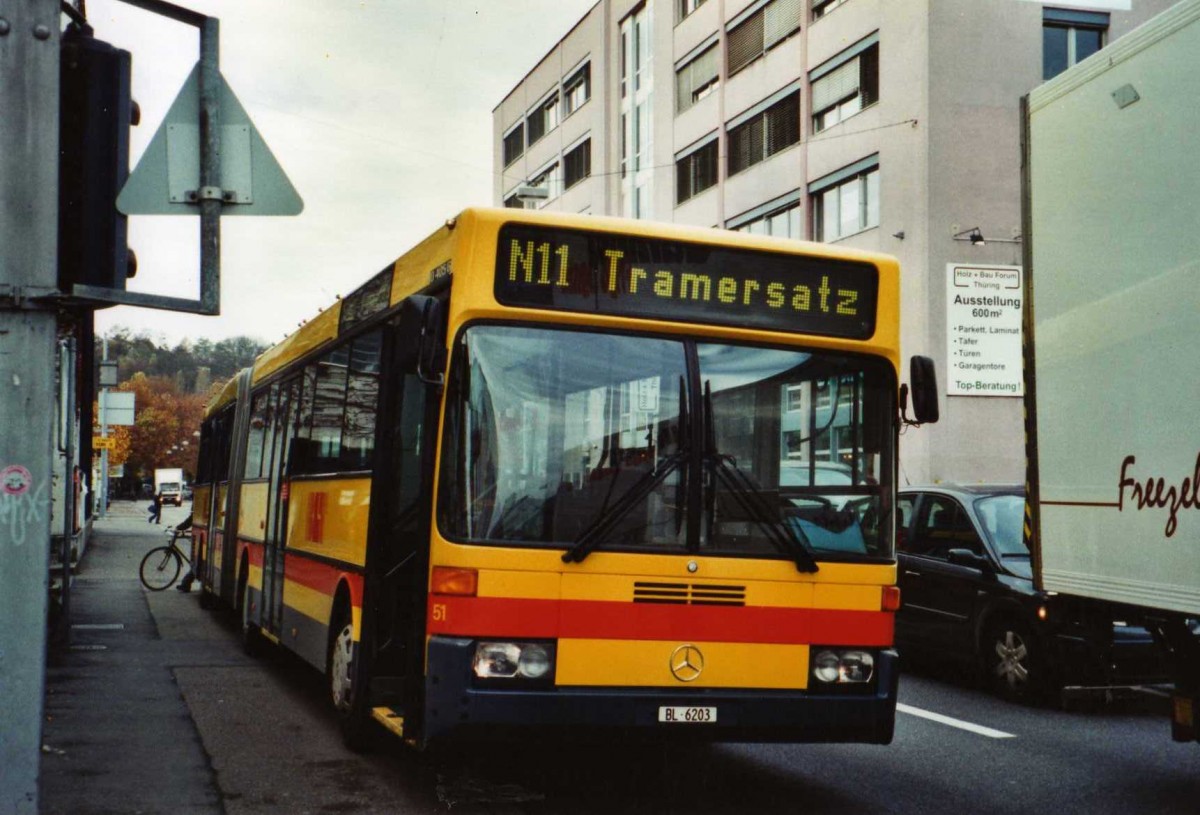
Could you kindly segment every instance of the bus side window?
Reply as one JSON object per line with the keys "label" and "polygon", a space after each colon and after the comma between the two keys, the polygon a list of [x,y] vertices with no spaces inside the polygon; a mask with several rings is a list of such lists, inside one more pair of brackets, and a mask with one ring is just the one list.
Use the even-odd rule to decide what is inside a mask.
{"label": "bus side window", "polygon": [[373,457],[376,419],[379,399],[379,380],[381,353],[381,332],[375,331],[357,338],[354,342],[351,351],[341,446],[342,468],[346,470],[357,470],[369,468]]}

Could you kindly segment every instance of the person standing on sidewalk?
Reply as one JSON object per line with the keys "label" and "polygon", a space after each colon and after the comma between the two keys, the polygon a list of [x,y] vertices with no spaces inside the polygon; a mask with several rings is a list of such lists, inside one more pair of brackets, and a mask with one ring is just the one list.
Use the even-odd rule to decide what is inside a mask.
{"label": "person standing on sidewalk", "polygon": [[153,497],[152,502],[149,507],[149,512],[148,523],[161,524],[162,497],[161,493],[155,493]]}

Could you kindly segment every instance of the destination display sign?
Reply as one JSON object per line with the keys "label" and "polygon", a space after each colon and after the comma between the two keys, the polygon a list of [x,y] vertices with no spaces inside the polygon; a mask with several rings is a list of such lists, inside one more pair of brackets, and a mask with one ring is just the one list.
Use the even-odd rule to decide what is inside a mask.
{"label": "destination display sign", "polygon": [[495,298],[503,305],[677,321],[685,321],[860,339],[874,335],[879,271],[869,263],[733,248],[634,236],[508,223],[500,229],[495,282]]}

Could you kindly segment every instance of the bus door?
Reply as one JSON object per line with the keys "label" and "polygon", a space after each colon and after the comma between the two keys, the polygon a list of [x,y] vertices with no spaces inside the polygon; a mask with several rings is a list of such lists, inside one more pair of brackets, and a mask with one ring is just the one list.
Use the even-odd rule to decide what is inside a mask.
{"label": "bus door", "polygon": [[236,595],[237,587],[239,516],[242,484],[244,477],[247,429],[251,401],[249,370],[243,370],[238,376],[238,386],[236,402],[230,412],[225,432],[230,439],[227,445],[228,454],[222,468],[228,480],[225,498],[221,507],[223,536],[220,550],[212,555],[213,583],[221,600],[233,609],[241,601],[241,597]]}
{"label": "bus door", "polygon": [[411,724],[421,708],[414,697],[422,687],[425,604],[434,442],[431,429],[436,427],[436,390],[418,378],[415,361],[405,340],[406,332],[393,325],[386,335],[384,350],[384,381],[394,383],[383,392],[378,425],[376,477],[373,484],[371,534],[368,546],[368,590],[373,600],[366,635],[372,644],[372,672],[376,686],[385,688],[379,702],[403,706]]}
{"label": "bus door", "polygon": [[[219,499],[222,481],[225,474],[221,464],[227,460],[226,449],[229,442],[228,434],[225,430],[225,411],[213,418],[209,428],[210,433],[207,443],[211,456],[211,460],[208,466],[210,487],[203,513],[207,520],[202,550],[194,545],[193,548],[199,551],[202,562],[193,564],[202,583],[211,587],[215,587],[213,574],[210,570],[215,550],[223,535],[223,525],[221,515],[223,507]],[[194,499],[193,504],[193,521],[196,508]],[[196,533],[196,525],[193,523],[193,537]]]}
{"label": "bus door", "polygon": [[228,498],[228,465],[232,442],[231,431],[234,409],[232,404],[215,417],[212,423],[210,446],[212,450],[212,458],[209,464],[211,486],[205,509],[208,519],[207,537],[204,542],[202,582],[219,591],[218,576],[213,567],[217,560],[216,555],[218,548],[223,546],[228,534],[227,503],[221,501],[222,484],[226,485],[226,502]]}
{"label": "bus door", "polygon": [[272,424],[270,441],[271,457],[268,475],[269,480],[266,530],[264,545],[261,627],[274,636],[279,637],[282,609],[284,576],[284,551],[286,543],[290,483],[287,465],[298,412],[301,380],[298,376],[272,387],[273,392],[278,387],[278,395],[272,394],[275,405],[275,420]]}

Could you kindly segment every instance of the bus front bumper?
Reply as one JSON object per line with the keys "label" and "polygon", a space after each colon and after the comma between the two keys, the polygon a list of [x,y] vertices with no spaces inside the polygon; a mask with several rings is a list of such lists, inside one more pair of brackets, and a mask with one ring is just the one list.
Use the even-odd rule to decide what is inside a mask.
{"label": "bus front bumper", "polygon": [[[518,731],[537,730],[540,736],[576,740],[617,738],[733,742],[847,742],[889,744],[893,737],[899,668],[898,654],[890,648],[879,653],[874,684],[853,693],[777,690],[577,687],[476,685],[471,672],[476,640],[434,637],[429,642],[422,740],[511,738]],[[715,708],[716,723],[660,723],[660,707]]]}

